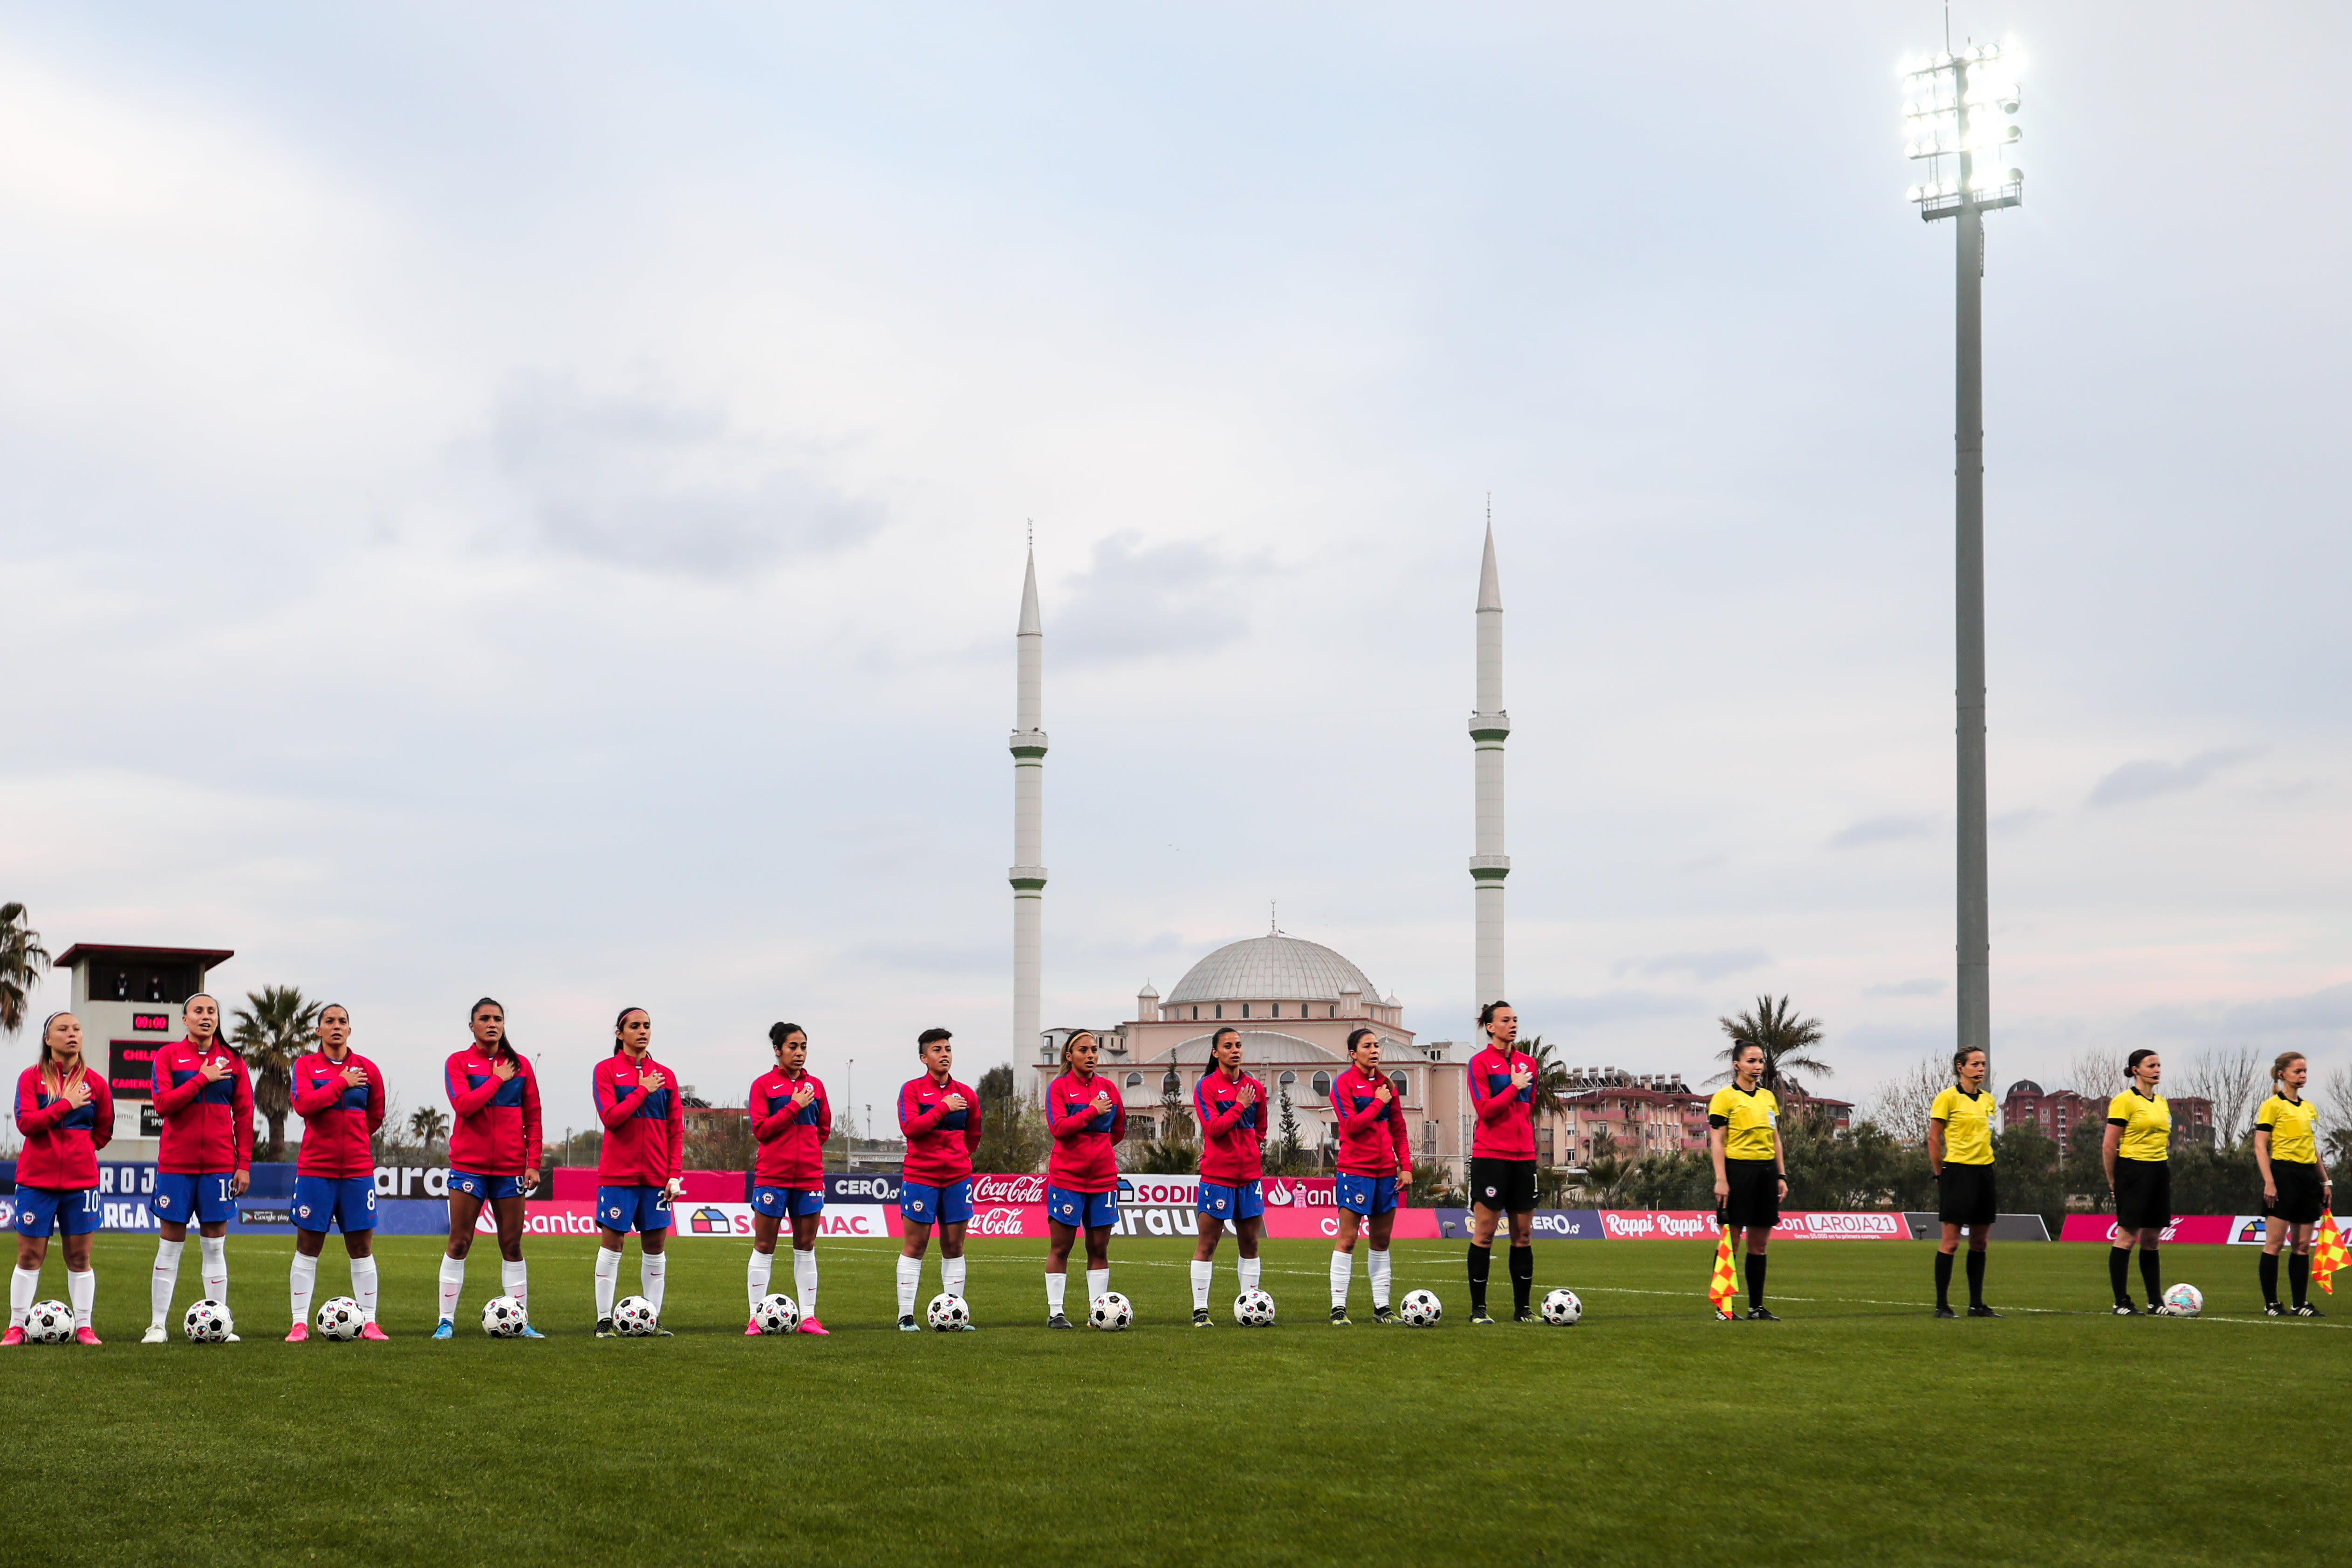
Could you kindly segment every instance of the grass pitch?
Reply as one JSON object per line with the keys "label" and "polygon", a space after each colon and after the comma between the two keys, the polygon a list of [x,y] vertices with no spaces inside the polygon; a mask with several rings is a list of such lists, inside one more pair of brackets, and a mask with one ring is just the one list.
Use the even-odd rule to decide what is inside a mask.
{"label": "grass pitch", "polygon": [[[490,1342],[475,1320],[497,1277],[494,1248],[476,1247],[459,1339],[430,1343],[436,1241],[383,1238],[386,1344],[283,1344],[289,1241],[234,1239],[231,1297],[245,1343],[142,1347],[151,1239],[100,1237],[99,1349],[26,1347],[0,1356],[7,1411],[0,1462],[14,1498],[0,1561],[169,1565],[219,1563],[2312,1563],[2343,1549],[2325,1500],[2346,1479],[2334,1407],[2352,1362],[2352,1296],[2323,1321],[2261,1319],[2251,1248],[2171,1247],[2165,1274],[2203,1288],[2209,1309],[2197,1321],[2109,1319],[2103,1247],[2047,1244],[1995,1247],[1989,1295],[2005,1320],[1935,1321],[1925,1244],[1785,1242],[1772,1249],[1773,1325],[1709,1321],[1706,1244],[1539,1243],[1537,1290],[1567,1284],[1587,1303],[1580,1328],[1468,1327],[1460,1242],[1398,1244],[1396,1289],[1433,1288],[1449,1314],[1434,1330],[1374,1330],[1360,1266],[1352,1330],[1328,1328],[1324,1245],[1268,1241],[1266,1281],[1284,1316],[1267,1331],[1231,1324],[1231,1246],[1220,1260],[1215,1330],[1191,1330],[1186,1242],[1119,1242],[1112,1279],[1139,1312],[1129,1333],[1045,1332],[1038,1243],[974,1243],[970,1289],[982,1333],[902,1335],[893,1326],[892,1243],[824,1244],[820,1310],[832,1338],[744,1339],[743,1244],[677,1241],[667,1300],[673,1341],[591,1340],[590,1241],[531,1243],[533,1315],[548,1342]],[[318,1297],[345,1292],[344,1264],[331,1240]],[[64,1295],[54,1255],[42,1294]]]}

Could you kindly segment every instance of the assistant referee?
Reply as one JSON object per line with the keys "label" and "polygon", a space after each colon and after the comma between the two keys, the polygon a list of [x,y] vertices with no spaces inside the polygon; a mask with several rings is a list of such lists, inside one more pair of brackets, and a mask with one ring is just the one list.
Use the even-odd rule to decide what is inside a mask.
{"label": "assistant referee", "polygon": [[1780,1321],[1764,1305],[1767,1250],[1787,1187],[1785,1159],[1777,1126],[1780,1107],[1775,1094],[1759,1084],[1765,1061],[1762,1047],[1750,1044],[1738,1047],[1734,1063],[1734,1082],[1713,1095],[1708,1109],[1710,1151],[1715,1171],[1718,1226],[1732,1229],[1744,1248],[1748,1321]]}
{"label": "assistant referee", "polygon": [[1967,1276],[1970,1302],[1969,1317],[1999,1318],[1982,1299],[1990,1231],[1996,1219],[1998,1205],[1992,1131],[1993,1098],[1984,1086],[1990,1064],[1985,1050],[1967,1047],[1954,1056],[1955,1083],[1940,1091],[1931,1105],[1927,1136],[1928,1159],[1937,1180],[1941,1238],[1935,1263],[1936,1316],[1938,1320],[1958,1318],[1948,1300],[1954,1257],[1964,1226],[1969,1234]]}
{"label": "assistant referee", "polygon": [[[2263,1186],[2265,1226],[2257,1271],[2268,1316],[2320,1317],[2323,1313],[2307,1300],[2313,1232],[2332,1199],[2332,1184],[2318,1157],[2315,1109],[2302,1093],[2310,1074],[2307,1060],[2301,1053],[2286,1052],[2273,1064],[2273,1091],[2257,1111],[2252,1143]],[[2279,1254],[2289,1243],[2288,1266],[2293,1308],[2282,1308],[2278,1299]]]}
{"label": "assistant referee", "polygon": [[2161,1060],[2155,1050],[2141,1048],[2129,1053],[2126,1069],[2134,1083],[2112,1100],[2103,1145],[2103,1158],[2116,1212],[2115,1239],[2108,1259],[2116,1316],[2138,1315],[2128,1292],[2128,1258],[2135,1239],[2139,1247],[2141,1273],[2151,1315],[2170,1315],[2162,1303],[2158,1247],[2161,1230],[2171,1223],[2168,1152],[2171,1121],[2168,1101],[2157,1092],[2161,1076]]}

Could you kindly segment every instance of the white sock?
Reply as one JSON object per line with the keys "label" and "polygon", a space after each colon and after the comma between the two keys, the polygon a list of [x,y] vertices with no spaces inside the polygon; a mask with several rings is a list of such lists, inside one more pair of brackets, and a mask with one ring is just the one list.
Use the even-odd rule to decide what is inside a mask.
{"label": "white sock", "polygon": [[1259,1289],[1262,1273],[1262,1258],[1255,1257],[1244,1257],[1237,1259],[1236,1268],[1240,1289],[1244,1292]]}
{"label": "white sock", "polygon": [[640,1251],[641,1287],[658,1319],[662,1311],[666,1281],[666,1253],[646,1254]]}
{"label": "white sock", "polygon": [[805,1250],[795,1248],[793,1254],[793,1279],[799,1296],[798,1303],[804,1320],[816,1317],[815,1303],[818,1286],[818,1267],[813,1247]]}
{"label": "white sock", "polygon": [[21,1330],[25,1325],[30,1307],[36,1299],[40,1275],[39,1270],[27,1270],[19,1267],[12,1271],[9,1307],[9,1328]]}
{"label": "white sock", "polygon": [[1109,1270],[1106,1268],[1098,1270],[1090,1268],[1086,1271],[1087,1300],[1088,1305],[1109,1292]]}
{"label": "white sock", "polygon": [[1391,1275],[1390,1252],[1374,1248],[1367,1258],[1367,1269],[1373,1305],[1376,1310],[1390,1306]]}
{"label": "white sock", "polygon": [[947,1294],[966,1300],[966,1260],[961,1255],[954,1258],[942,1257],[940,1266],[942,1289]]}
{"label": "white sock", "polygon": [[599,1321],[611,1319],[622,1255],[600,1246],[596,1248],[593,1266],[595,1316]]}
{"label": "white sock", "polygon": [[500,1266],[501,1291],[515,1300],[528,1317],[528,1270],[526,1262],[520,1260],[509,1262],[502,1259]]}
{"label": "white sock", "polygon": [[1045,1276],[1046,1298],[1050,1315],[1059,1315],[1064,1313],[1067,1273],[1049,1273]]}
{"label": "white sock", "polygon": [[898,1310],[901,1318],[911,1316],[914,1310],[915,1299],[919,1288],[923,1261],[920,1258],[909,1258],[902,1254],[898,1259],[896,1276]]}
{"label": "white sock", "polygon": [[227,1300],[228,1274],[226,1252],[226,1237],[200,1237],[200,1266],[205,1295],[210,1299],[226,1304]]}
{"label": "white sock", "polygon": [[1193,1260],[1190,1266],[1190,1271],[1194,1310],[1206,1310],[1213,1276],[1213,1260]]}
{"label": "white sock", "polygon": [[438,1317],[442,1320],[454,1320],[459,1300],[467,1269],[467,1259],[451,1258],[445,1256],[440,1264],[438,1281]]}
{"label": "white sock", "polygon": [[315,1290],[319,1259],[301,1254],[298,1249],[293,1258],[289,1273],[291,1320],[295,1325],[307,1324]]}
{"label": "white sock", "polygon": [[755,1311],[761,1302],[769,1292],[772,1264],[772,1254],[755,1249],[751,1253],[747,1272],[747,1291],[749,1299],[749,1310]]}
{"label": "white sock", "polygon": [[151,1282],[151,1327],[162,1328],[170,1311],[176,1285],[176,1279],[184,1242],[160,1238]]}
{"label": "white sock", "polygon": [[95,1289],[95,1274],[93,1270],[75,1271],[68,1270],[67,1277],[69,1302],[74,1311],[78,1330],[91,1327]]}
{"label": "white sock", "polygon": [[376,1321],[379,1279],[376,1260],[372,1254],[366,1257],[350,1258],[350,1269],[353,1297],[365,1322],[372,1323]]}
{"label": "white sock", "polygon": [[1329,1278],[1332,1305],[1336,1309],[1346,1308],[1350,1287],[1352,1269],[1352,1254],[1336,1250],[1330,1255]]}

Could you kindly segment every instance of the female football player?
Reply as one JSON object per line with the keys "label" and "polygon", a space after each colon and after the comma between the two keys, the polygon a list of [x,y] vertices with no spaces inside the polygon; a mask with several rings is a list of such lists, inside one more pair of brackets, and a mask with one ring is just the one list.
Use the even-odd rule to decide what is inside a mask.
{"label": "female football player", "polygon": [[1955,1054],[1956,1083],[1940,1090],[1931,1105],[1927,1136],[1928,1160],[1937,1183],[1941,1237],[1935,1269],[1937,1319],[1957,1318],[1948,1302],[1953,1258],[1963,1227],[1969,1231],[1969,1247],[1967,1268],[1970,1317],[1988,1318],[2000,1316],[1984,1303],[1982,1296],[1990,1231],[1997,1217],[1995,1155],[1992,1139],[1993,1098],[1984,1085],[1990,1065],[1986,1051],[1969,1047]]}
{"label": "female football player", "polygon": [[971,1215],[972,1152],[982,1139],[982,1119],[975,1090],[952,1079],[952,1037],[948,1029],[926,1028],[919,1037],[918,1054],[926,1072],[901,1087],[897,1110],[907,1145],[900,1199],[902,1251],[898,1262],[898,1327],[907,1332],[919,1330],[914,1313],[926,1248],[934,1225],[940,1229],[942,1292],[966,1298],[965,1232]]}
{"label": "female football player", "polygon": [[1734,1083],[1716,1091],[1708,1106],[1710,1153],[1714,1168],[1718,1226],[1732,1231],[1735,1244],[1744,1247],[1748,1321],[1780,1321],[1764,1305],[1768,1246],[1787,1189],[1785,1154],[1778,1130],[1779,1102],[1771,1090],[1759,1087],[1765,1057],[1761,1047],[1749,1043],[1739,1047],[1734,1060]]}
{"label": "female football player", "polygon": [[1052,1144],[1047,1174],[1048,1254],[1045,1271],[1049,1328],[1073,1328],[1064,1310],[1067,1260],[1079,1231],[1085,1231],[1087,1300],[1090,1303],[1109,1291],[1108,1241],[1118,1218],[1116,1144],[1124,1137],[1125,1111],[1121,1097],[1095,1069],[1099,1047],[1095,1035],[1081,1029],[1066,1039],[1060,1057],[1065,1071],[1047,1087],[1045,1103]]}
{"label": "female football player", "polygon": [[[521,1246],[528,1193],[539,1184],[542,1151],[541,1101],[533,1070],[508,1037],[502,1004],[485,996],[475,1004],[468,1020],[474,1041],[446,1060],[444,1080],[454,1114],[447,1175],[450,1235],[439,1274],[438,1320],[433,1339],[449,1340],[481,1207],[487,1203],[492,1209],[501,1258],[501,1290],[528,1310],[528,1274]],[[535,1339],[544,1336],[526,1321],[521,1336]]]}
{"label": "female football player", "polygon": [[[2318,1157],[2315,1109],[2301,1094],[2310,1073],[2306,1059],[2297,1052],[2281,1054],[2273,1063],[2273,1092],[2257,1111],[2253,1147],[2263,1181],[2265,1219],[2263,1245],[2257,1267],[2267,1316],[2320,1317],[2324,1314],[2307,1300],[2313,1232],[2321,1216],[2332,1207],[2332,1182]],[[2288,1267],[2293,1303],[2291,1312],[2280,1305],[2277,1289],[2280,1249],[2291,1241]]]}
{"label": "female football player", "polygon": [[2162,1229],[2171,1223],[2168,1152],[2170,1124],[2168,1103],[2158,1092],[2162,1066],[2157,1051],[2141,1047],[2129,1054],[2126,1069],[2133,1084],[2112,1100],[2103,1142],[2103,1160],[2116,1215],[2115,1238],[2108,1258],[2116,1316],[2137,1315],[2128,1293],[2128,1262],[2135,1239],[2140,1249],[2140,1270],[2151,1314],[2169,1315],[2162,1302],[2158,1244]]}
{"label": "female football player", "polygon": [[11,1282],[9,1321],[0,1346],[22,1344],[26,1312],[38,1298],[38,1285],[53,1230],[63,1230],[68,1301],[74,1313],[78,1343],[99,1345],[92,1324],[95,1277],[90,1262],[91,1237],[100,1223],[96,1152],[111,1140],[114,1105],[105,1075],[89,1071],[82,1054],[82,1027],[71,1013],[58,1012],[43,1022],[38,1059],[19,1076],[14,1114],[24,1145],[18,1157],[15,1204],[18,1254]]}
{"label": "female football player", "polygon": [[1466,1073],[1476,1120],[1470,1163],[1471,1232],[1467,1266],[1472,1324],[1492,1324],[1486,1302],[1495,1231],[1507,1215],[1510,1241],[1507,1261],[1515,1301],[1515,1321],[1533,1321],[1530,1300],[1533,1279],[1532,1221],[1537,1201],[1537,1163],[1534,1125],[1535,1059],[1515,1047],[1518,1020],[1509,1003],[1496,1000],[1481,1006],[1478,1022],[1488,1041],[1471,1059]]}
{"label": "female football player", "polygon": [[1409,1139],[1391,1083],[1380,1072],[1380,1041],[1374,1029],[1359,1026],[1347,1037],[1350,1064],[1334,1080],[1330,1096],[1339,1146],[1336,1188],[1339,1226],[1330,1263],[1333,1326],[1349,1325],[1346,1304],[1350,1284],[1353,1248],[1360,1227],[1369,1228],[1370,1247],[1367,1268],[1377,1324],[1398,1322],[1390,1307],[1391,1274],[1390,1243],[1398,1205],[1400,1180],[1410,1183],[1411,1161]]}
{"label": "female football player", "polygon": [[672,1089],[673,1077],[649,1056],[651,1016],[642,1008],[627,1007],[615,1018],[614,1048],[592,1074],[592,1095],[604,1131],[599,1155],[596,1213],[599,1238],[593,1270],[596,1338],[614,1337],[612,1310],[625,1237],[634,1229],[640,1237],[641,1289],[656,1314],[655,1336],[674,1337],[659,1321],[666,1285],[666,1244],[672,1227],[672,1201],[683,1192],[683,1096]]}
{"label": "female football player", "polygon": [[371,1248],[376,1215],[373,1138],[387,1118],[383,1076],[373,1062],[349,1048],[353,1027],[347,1008],[331,1004],[320,1011],[316,1030],[320,1049],[298,1058],[291,1073],[291,1107],[306,1123],[298,1157],[293,1208],[298,1238],[290,1272],[291,1323],[289,1342],[305,1342],[320,1258],[330,1226],[341,1230],[350,1264],[352,1295],[363,1319],[361,1338],[378,1342],[388,1338],[377,1325],[378,1268]]}
{"label": "female football player", "polygon": [[[746,1283],[753,1310],[767,1291],[780,1223],[788,1219],[792,1227],[793,1279],[802,1317],[799,1331],[820,1336],[830,1334],[815,1315],[818,1272],[814,1251],[824,1200],[823,1149],[831,1131],[830,1105],[824,1084],[805,1070],[809,1039],[797,1025],[778,1022],[769,1031],[776,1065],[753,1082],[747,1102],[759,1147],[752,1179],[754,1242]],[[756,1319],[747,1323],[746,1335],[759,1333]]]}
{"label": "female football player", "polygon": [[1262,1276],[1259,1246],[1264,1231],[1263,1137],[1269,1098],[1265,1084],[1242,1070],[1243,1043],[1240,1032],[1229,1026],[1215,1030],[1210,1050],[1213,1068],[1196,1082],[1192,1106],[1202,1141],[1196,1205],[1198,1233],[1191,1271],[1194,1328],[1211,1326],[1208,1302],[1213,1278],[1213,1256],[1227,1223],[1237,1235],[1239,1291],[1257,1289]]}
{"label": "female football player", "polygon": [[151,1322],[142,1342],[163,1343],[188,1225],[193,1219],[199,1228],[201,1278],[205,1297],[226,1303],[228,1280],[226,1242],[228,1221],[236,1215],[236,1200],[249,1185],[255,1105],[244,1058],[219,1038],[220,1011],[215,998],[197,993],[183,1004],[184,1039],[155,1050],[152,1102],[163,1123],[152,1205],[158,1221],[159,1243],[151,1282]]}

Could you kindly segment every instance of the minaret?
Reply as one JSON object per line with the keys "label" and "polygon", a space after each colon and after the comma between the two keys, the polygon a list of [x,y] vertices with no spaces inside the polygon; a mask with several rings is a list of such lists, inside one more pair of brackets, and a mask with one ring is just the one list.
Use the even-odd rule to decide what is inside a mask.
{"label": "minaret", "polygon": [[1476,609],[1476,707],[1468,723],[1475,748],[1475,852],[1468,863],[1474,884],[1475,1003],[1480,1006],[1505,998],[1505,882],[1510,865],[1505,851],[1505,744],[1510,727],[1502,695],[1502,610],[1491,522],[1490,505]]}
{"label": "minaret", "polygon": [[1013,1059],[1018,1082],[1034,1076],[1023,1071],[1041,1037],[1042,900],[1047,876],[1042,861],[1042,781],[1047,738],[1042,728],[1042,633],[1032,545],[1029,554],[1017,632],[1016,728],[1009,741],[1014,769],[1014,864],[1008,871],[1013,900]]}

